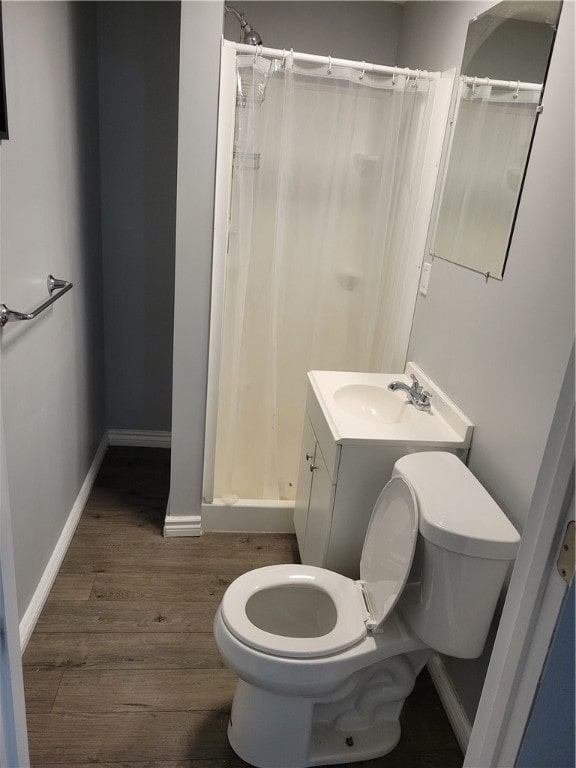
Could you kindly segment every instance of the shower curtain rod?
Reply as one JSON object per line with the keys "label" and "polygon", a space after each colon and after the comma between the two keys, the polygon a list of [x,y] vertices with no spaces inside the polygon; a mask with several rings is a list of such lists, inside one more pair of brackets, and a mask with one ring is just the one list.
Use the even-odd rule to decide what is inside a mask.
{"label": "shower curtain rod", "polygon": [[393,75],[403,75],[409,77],[417,77],[421,79],[435,80],[440,78],[441,72],[429,72],[425,70],[415,70],[407,68],[380,65],[331,57],[297,52],[239,43],[224,40],[224,43],[233,47],[237,53],[259,55],[272,58],[285,59],[293,55],[294,60],[313,63],[352,68],[368,73],[375,73]]}
{"label": "shower curtain rod", "polygon": [[487,86],[485,85],[512,90],[533,91],[538,92],[542,90],[542,84],[530,83],[519,81],[496,80],[486,77],[486,78],[467,76],[462,76],[461,79],[466,85]]}

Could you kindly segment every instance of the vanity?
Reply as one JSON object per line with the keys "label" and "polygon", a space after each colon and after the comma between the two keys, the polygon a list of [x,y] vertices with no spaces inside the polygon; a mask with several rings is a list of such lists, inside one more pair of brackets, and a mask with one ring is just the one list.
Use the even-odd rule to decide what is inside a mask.
{"label": "vanity", "polygon": [[[454,453],[466,462],[473,430],[473,424],[415,364],[408,362],[405,374],[393,374],[314,371],[308,373],[306,408],[294,517],[295,527],[302,563],[326,568],[358,579],[360,557],[371,513],[379,494],[390,478],[394,464],[401,456],[419,451],[442,450]],[[400,381],[410,387],[412,374],[431,395],[429,410],[419,410],[409,402],[405,391],[388,389],[388,383]]]}

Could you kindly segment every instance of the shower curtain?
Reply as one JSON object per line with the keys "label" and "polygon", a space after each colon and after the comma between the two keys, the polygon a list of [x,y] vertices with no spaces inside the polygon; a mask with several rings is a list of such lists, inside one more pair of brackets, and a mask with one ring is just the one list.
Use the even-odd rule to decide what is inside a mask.
{"label": "shower curtain", "polygon": [[215,495],[232,504],[237,499],[294,499],[305,405],[306,371],[313,369],[377,371],[403,371],[407,340],[400,331],[399,314],[413,311],[415,296],[408,296],[406,255],[413,229],[413,212],[421,178],[434,83],[426,79],[375,75],[352,69],[239,55],[237,59],[237,92],[232,191],[225,287],[215,470]]}

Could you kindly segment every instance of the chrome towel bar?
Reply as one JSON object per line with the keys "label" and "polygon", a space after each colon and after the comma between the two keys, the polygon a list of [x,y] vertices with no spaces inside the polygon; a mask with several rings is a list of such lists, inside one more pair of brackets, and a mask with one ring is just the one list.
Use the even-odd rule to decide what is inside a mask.
{"label": "chrome towel bar", "polygon": [[51,274],[47,279],[47,286],[50,297],[40,304],[29,313],[24,313],[10,309],[4,304],[0,304],[0,326],[2,327],[9,322],[34,319],[73,287],[73,283],[53,277]]}

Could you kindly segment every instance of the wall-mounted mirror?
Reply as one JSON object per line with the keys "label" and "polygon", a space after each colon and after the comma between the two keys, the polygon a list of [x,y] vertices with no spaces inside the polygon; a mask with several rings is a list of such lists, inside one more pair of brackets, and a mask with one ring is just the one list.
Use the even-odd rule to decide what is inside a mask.
{"label": "wall-mounted mirror", "polygon": [[502,278],[544,86],[545,79],[562,3],[551,0],[507,0],[472,20],[469,25],[442,183],[439,190],[435,228],[432,237],[431,254],[498,279]]}

